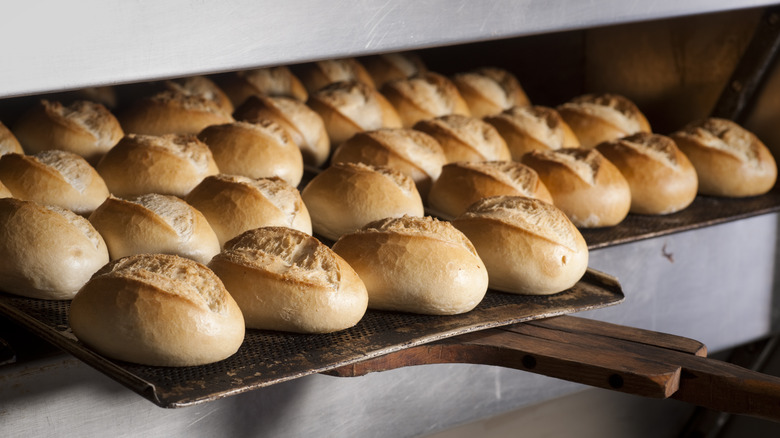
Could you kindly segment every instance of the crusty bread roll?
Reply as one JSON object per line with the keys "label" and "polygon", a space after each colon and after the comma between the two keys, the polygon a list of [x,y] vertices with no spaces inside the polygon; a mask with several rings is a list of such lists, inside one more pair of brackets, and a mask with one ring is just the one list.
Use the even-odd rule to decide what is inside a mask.
{"label": "crusty bread roll", "polygon": [[473,71],[456,74],[452,77],[452,81],[469,107],[472,116],[479,118],[497,114],[512,107],[520,107],[529,106],[530,102],[527,96],[516,77],[508,71],[500,68],[492,67],[483,67]]}
{"label": "crusty bread roll", "polygon": [[373,166],[360,163],[334,163],[312,179],[302,191],[302,197],[312,215],[313,230],[328,239],[336,240],[343,234],[352,232],[373,221],[388,217],[413,216],[423,216],[424,210],[422,201],[412,179],[401,172],[384,166]]}
{"label": "crusty bread roll", "polygon": [[220,247],[234,237],[250,229],[268,226],[282,226],[296,229],[308,234],[312,234],[312,225],[309,213],[297,189],[277,177],[253,179],[241,176],[220,174],[206,178],[188,194],[185,200],[203,214],[218,237]]}
{"label": "crusty bread roll", "polygon": [[500,196],[483,199],[474,204],[463,214],[453,221],[453,225],[464,233],[474,245],[488,272],[490,288],[517,294],[544,295],[557,293],[572,287],[587,271],[589,254],[587,244],[579,231],[563,212],[551,204],[536,199],[512,196]]}
{"label": "crusty bread roll", "polygon": [[2,198],[0,202],[0,279],[0,290],[18,295],[33,298],[57,300],[70,300],[95,272],[109,261],[109,255],[104,240],[86,219],[65,209],[12,198]]}
{"label": "crusty bread roll", "polygon": [[421,196],[425,199],[432,184],[440,175],[442,166],[446,163],[446,158],[441,147],[434,138],[422,132],[410,129],[382,129],[357,134],[340,145],[335,151],[331,159],[331,163],[348,162],[357,162],[379,166],[386,166],[401,171],[413,179]]}
{"label": "crusty bread roll", "polygon": [[398,80],[386,83],[381,89],[382,93],[393,106],[400,117],[403,127],[409,128],[419,121],[450,114],[471,115],[468,106],[453,83],[447,77],[431,72],[427,72],[408,79]]}
{"label": "crusty bread roll", "polygon": [[25,152],[31,154],[52,149],[66,150],[80,155],[93,164],[104,154],[120,141],[124,133],[119,123],[112,113],[101,104],[85,101],[77,101],[67,106],[55,101],[41,100],[16,121],[13,131]]}
{"label": "crusty bread roll", "polygon": [[16,138],[10,130],[0,121],[0,156],[4,154],[11,153],[17,153],[22,154],[23,150],[20,144]]}
{"label": "crusty bread roll", "polygon": [[203,214],[179,198],[172,196],[151,193],[128,199],[109,198],[90,215],[89,220],[95,228],[104,238],[112,260],[136,254],[149,253],[173,254],[192,259],[201,263],[207,263],[221,249],[216,235]]}
{"label": "crusty bread roll", "polygon": [[386,83],[394,80],[405,79],[427,72],[427,69],[421,58],[416,53],[406,52],[401,53],[392,53],[369,56],[360,59],[361,63],[372,78],[376,87],[380,88]]}
{"label": "crusty bread roll", "polygon": [[551,203],[553,202],[551,195],[535,171],[529,167],[515,161],[491,161],[489,162],[458,162],[445,165],[439,178],[434,184],[428,196],[428,205],[438,213],[448,218],[454,218],[466,211],[469,206],[478,200],[489,197],[503,195],[521,196],[536,198]]}
{"label": "crusty bread roll", "polygon": [[671,138],[658,134],[641,133],[602,143],[596,149],[619,169],[628,182],[631,192],[631,205],[630,212],[641,214],[668,214],[684,209],[694,201],[697,192],[698,182],[696,171],[690,161],[680,150]]}
{"label": "crusty bread roll", "polygon": [[777,180],[777,166],[774,158],[766,146],[752,133],[732,121],[716,118],[710,118],[692,123],[681,130],[672,134],[671,137],[682,151],[690,160],[697,172],[699,184],[699,194],[729,197],[745,197],[763,194],[771,190]]}
{"label": "crusty bread roll", "polygon": [[295,187],[299,184],[303,175],[303,160],[301,151],[282,126],[272,120],[262,119],[256,123],[242,122],[208,126],[197,137],[208,146],[221,173],[245,176],[250,178],[279,177]]}
{"label": "crusty bread roll", "polygon": [[321,117],[304,103],[295,99],[287,97],[273,97],[251,96],[233,113],[236,120],[258,123],[264,119],[272,120],[284,128],[295,144],[300,148],[304,163],[317,167],[325,163],[330,153],[330,143],[327,131]]}
{"label": "crusty bread roll", "polygon": [[354,58],[343,58],[341,59],[331,59],[298,65],[294,69],[297,75],[307,90],[310,94],[322,89],[331,84],[338,82],[342,82],[357,81],[373,88],[376,88],[372,78],[359,61]]}
{"label": "crusty bread roll", "polygon": [[582,147],[591,148],[603,142],[642,132],[652,133],[649,123],[643,114],[633,102],[622,96],[614,94],[587,94],[573,99],[559,106],[557,110],[576,135],[580,142]]}
{"label": "crusty bread roll", "polygon": [[307,105],[321,116],[325,125],[332,146],[336,146],[359,132],[374,130],[382,128],[401,128],[401,121],[394,107],[375,89],[363,83],[352,81],[334,83],[310,95]]}
{"label": "crusty bread roll", "polygon": [[248,231],[229,241],[222,252],[213,258],[209,266],[222,280],[230,293],[238,303],[245,317],[247,327],[261,329],[287,331],[302,333],[328,333],[352,327],[363,317],[367,308],[368,297],[364,284],[352,268],[340,257],[313,237],[299,231],[283,227],[265,227]]}
{"label": "crusty bread roll", "polygon": [[204,76],[193,76],[184,78],[165,81],[164,85],[169,90],[175,93],[190,96],[199,96],[213,102],[224,112],[230,115],[234,110],[234,106],[225,92],[210,79]]}
{"label": "crusty bread roll", "polygon": [[4,198],[11,197],[13,196],[8,188],[0,181],[0,198]]}
{"label": "crusty bread roll", "polygon": [[217,276],[204,266],[190,260],[171,255],[143,254],[116,260],[102,269],[83,287],[72,301],[69,316],[70,325],[77,339],[98,353],[114,359],[152,366],[191,366],[202,365],[226,359],[236,352],[242,344],[245,333],[244,321],[240,310]]}
{"label": "crusty bread roll", "polygon": [[511,159],[511,155],[506,143],[495,128],[480,119],[456,114],[452,114],[431,119],[418,121],[412,128],[427,133],[436,139],[442,147],[448,162],[465,161],[502,161]]}
{"label": "crusty bread roll", "polygon": [[91,165],[82,157],[73,153],[59,150],[47,150],[34,155],[8,154],[0,157],[0,179],[17,199],[29,200],[61,207],[82,215],[88,215],[110,195],[103,179]]}
{"label": "crusty bread roll", "polygon": [[132,133],[141,135],[196,134],[208,126],[233,122],[234,120],[230,112],[224,111],[220,104],[206,96],[199,94],[189,94],[177,91],[166,90],[149,97],[138,99],[119,115],[120,122],[126,133]]}
{"label": "crusty bread roll", "polygon": [[285,66],[279,66],[239,71],[226,76],[220,83],[222,89],[229,96],[235,107],[239,107],[251,96],[274,96],[289,97],[304,102],[308,99],[308,94],[305,88],[298,78]]}
{"label": "crusty bread roll", "polygon": [[219,170],[207,145],[198,140],[195,136],[185,135],[175,135],[153,136],[130,134],[124,138],[107,154],[101,159],[96,168],[113,195],[124,198],[149,193],[168,194],[183,197],[207,176],[218,174]]}
{"label": "crusty bread roll", "polygon": [[561,209],[577,227],[587,228],[610,226],[620,223],[628,214],[631,203],[631,193],[628,183],[616,166],[595,149],[577,148],[565,148],[551,151],[532,151],[523,157],[522,162],[535,170],[551,194],[554,205]]}
{"label": "crusty bread roll", "polygon": [[450,315],[468,312],[479,304],[487,291],[488,275],[485,266],[471,243],[464,235],[449,223],[429,217],[389,218],[370,223],[359,230],[342,236],[333,246],[333,250],[342,257],[353,267],[365,284],[369,297],[369,308],[435,315]]}
{"label": "crusty bread roll", "polygon": [[495,127],[506,142],[511,153],[512,159],[518,161],[527,153],[533,150],[549,150],[580,147],[580,143],[575,134],[555,109],[539,106],[528,106],[524,107],[513,107],[501,113],[485,118],[485,121]]}

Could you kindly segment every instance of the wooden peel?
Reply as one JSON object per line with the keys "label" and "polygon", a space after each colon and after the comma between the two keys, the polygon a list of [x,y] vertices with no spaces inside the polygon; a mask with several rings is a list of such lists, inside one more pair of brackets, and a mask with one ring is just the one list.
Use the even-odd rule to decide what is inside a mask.
{"label": "wooden peel", "polygon": [[672,398],[720,411],[780,421],[780,379],[706,357],[706,347],[700,342],[682,337],[569,316],[560,316],[467,334],[429,344],[414,347],[333,370],[330,374],[340,376],[355,376],[412,365],[440,363],[467,363],[503,366],[532,372],[601,388],[654,398]]}

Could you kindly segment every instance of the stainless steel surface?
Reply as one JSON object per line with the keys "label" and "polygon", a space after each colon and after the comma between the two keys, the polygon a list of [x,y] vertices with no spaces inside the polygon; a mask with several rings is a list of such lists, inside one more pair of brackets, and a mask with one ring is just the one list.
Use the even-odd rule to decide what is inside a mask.
{"label": "stainless steel surface", "polygon": [[[43,435],[55,430],[58,435],[101,436],[210,436],[219,435],[292,437],[303,436],[416,436],[441,430],[548,400],[583,389],[577,385],[509,369],[471,365],[434,365],[403,369],[346,379],[319,375],[309,376],[203,405],[175,410],[161,409],[72,358],[61,358],[0,368],[0,436]],[[775,261],[778,214],[770,214],[750,219],[592,251],[591,266],[616,274],[623,284],[626,300],[621,305],[584,314],[593,318],[681,335],[705,342],[713,352],[760,337],[776,324]]]}
{"label": "stainless steel surface", "polygon": [[188,0],[151,1],[85,0],[74,2],[41,0],[28,2],[13,2],[3,8],[4,23],[0,28],[4,62],[0,66],[0,98],[93,86],[233,70],[322,59],[445,45],[652,19],[762,6],[777,2],[764,0],[667,0],[645,1],[608,0],[581,2],[566,0],[496,0],[485,2],[462,0],[402,0],[326,1],[304,0],[276,1],[231,0],[219,2]]}

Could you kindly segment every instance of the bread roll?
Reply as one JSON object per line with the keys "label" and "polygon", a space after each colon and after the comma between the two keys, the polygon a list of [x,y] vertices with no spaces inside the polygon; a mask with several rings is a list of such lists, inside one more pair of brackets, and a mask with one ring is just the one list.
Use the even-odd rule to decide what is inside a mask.
{"label": "bread roll", "polygon": [[128,199],[109,198],[90,215],[89,220],[95,228],[104,238],[112,260],[136,254],[149,253],[173,254],[192,259],[201,263],[207,263],[221,249],[216,235],[203,214],[177,197],[151,193]]}
{"label": "bread roll", "polygon": [[256,123],[234,122],[229,124],[208,126],[197,137],[208,146],[221,173],[245,176],[251,178],[278,177],[296,187],[303,177],[303,158],[300,150],[282,126],[272,120],[262,119]]}
{"label": "bread roll", "polygon": [[454,114],[420,121],[414,125],[413,129],[424,132],[433,137],[439,142],[445,154],[447,162],[466,161],[481,161],[510,160],[511,156],[506,143],[495,128],[480,119]]}
{"label": "bread roll", "polygon": [[168,194],[183,197],[207,176],[218,174],[219,170],[208,146],[200,141],[194,136],[170,135],[158,136],[136,135],[131,134],[122,139],[119,144],[101,159],[96,168],[104,180],[111,193],[118,197],[130,197],[148,193]]}
{"label": "bread roll", "polygon": [[532,198],[509,196],[500,196],[483,199],[474,204],[463,214],[453,221],[453,225],[464,233],[474,245],[488,272],[490,288],[511,293],[535,295],[546,295],[560,292],[572,287],[587,271],[589,253],[586,243],[579,231],[563,212],[551,204]]}
{"label": "bread roll", "polygon": [[186,196],[185,200],[203,214],[218,237],[220,247],[234,237],[250,229],[268,226],[282,226],[296,229],[308,234],[312,234],[312,225],[310,215],[297,189],[277,177],[254,179],[241,176],[221,174],[207,177]]}
{"label": "bread roll", "polygon": [[321,117],[302,102],[292,98],[284,97],[265,97],[251,96],[235,111],[234,116],[237,120],[258,123],[264,119],[272,120],[284,128],[295,144],[300,148],[304,163],[313,166],[318,167],[325,163],[330,153],[330,143],[327,131]]}
{"label": "bread roll", "polygon": [[337,145],[359,132],[374,130],[382,128],[401,128],[401,121],[395,109],[377,90],[363,83],[353,81],[334,83],[310,95],[307,105],[321,116],[325,125],[332,146]]}
{"label": "bread roll", "polygon": [[539,106],[528,106],[526,107],[514,107],[493,116],[486,117],[485,121],[495,127],[506,142],[511,153],[512,159],[517,161],[521,160],[523,155],[533,150],[552,150],[564,148],[573,148],[580,147],[580,143],[575,134],[555,109]]}
{"label": "bread roll", "polygon": [[0,180],[0,198],[6,198],[11,197],[13,196],[6,186]]}
{"label": "bread roll", "polygon": [[227,76],[220,82],[221,87],[230,98],[235,107],[239,107],[251,96],[275,96],[292,98],[304,102],[308,99],[308,94],[305,88],[298,78],[285,66],[280,66],[239,71]]}
{"label": "bread roll", "polygon": [[302,333],[327,333],[345,329],[354,326],[365,314],[368,298],[365,286],[353,269],[340,257],[313,237],[299,231],[281,227],[266,227],[248,231],[229,241],[222,252],[213,258],[209,266],[222,280],[230,293],[237,301],[245,317],[247,327],[261,329],[287,331]]}
{"label": "bread roll", "polygon": [[381,92],[393,106],[400,117],[403,127],[410,128],[419,121],[450,114],[471,115],[468,106],[453,83],[446,77],[432,72],[429,72],[407,79],[388,82],[381,88]]}
{"label": "bread roll", "polygon": [[100,270],[78,293],[71,304],[69,318],[71,328],[77,339],[98,353],[114,359],[152,366],[197,366],[219,361],[228,358],[238,350],[243,341],[245,333],[244,321],[240,310],[217,276],[204,266],[187,259],[169,255],[145,254],[125,258],[115,261]]}
{"label": "bread roll", "polygon": [[352,232],[373,221],[388,217],[399,217],[404,215],[417,216],[424,216],[423,203],[411,177],[388,167],[367,165],[359,163],[335,163],[313,178],[302,191],[302,197],[312,215],[313,227],[314,231],[328,239],[336,240],[343,234]]}
{"label": "bread roll", "polygon": [[0,202],[0,237],[0,290],[14,294],[32,298],[56,300],[67,300],[72,298],[94,273],[110,260],[104,240],[86,219],[65,209],[12,198],[2,198]]}
{"label": "bread roll", "polygon": [[78,154],[93,164],[104,154],[120,141],[123,135],[122,127],[112,113],[101,104],[85,101],[77,101],[67,106],[55,101],[41,100],[19,119],[14,127],[14,132],[26,153],[33,154],[46,150],[60,149]]}
{"label": "bread roll", "polygon": [[372,88],[376,87],[371,77],[359,61],[353,58],[344,58],[342,59],[330,59],[299,65],[295,70],[302,83],[310,94],[322,89],[331,84],[338,82],[345,82],[354,81],[362,83]]}
{"label": "bread roll", "polygon": [[228,114],[234,112],[234,107],[231,101],[224,91],[210,79],[204,76],[189,77],[165,81],[165,88],[177,94],[182,94],[188,96],[199,96],[213,102],[224,112]]}
{"label": "bread roll", "polygon": [[380,88],[386,83],[394,80],[405,79],[427,72],[427,68],[419,56],[410,52],[404,52],[402,53],[392,53],[370,56],[360,59],[361,63],[372,78],[376,87]]}
{"label": "bread roll", "polygon": [[0,179],[17,199],[30,200],[44,204],[55,205],[85,216],[90,214],[96,208],[110,195],[104,181],[94,168],[88,164],[86,160],[76,154],[59,150],[47,150],[34,155],[8,154],[0,157]]}
{"label": "bread roll", "polygon": [[418,191],[424,199],[433,183],[440,175],[442,166],[447,162],[442,148],[434,138],[422,132],[410,129],[398,129],[383,129],[356,134],[336,149],[331,159],[332,163],[348,162],[368,164],[378,166],[386,166],[400,171],[411,177],[414,181]]}
{"label": "bread roll", "polygon": [[177,134],[181,135],[196,134],[208,126],[229,123],[234,121],[231,113],[223,110],[219,103],[201,94],[188,94],[176,91],[167,90],[146,98],[142,98],[136,101],[120,115],[120,121],[125,132],[143,135],[156,135]]}
{"label": "bread roll", "polygon": [[513,107],[523,107],[531,105],[529,99],[515,76],[511,73],[503,69],[492,67],[485,67],[468,72],[456,74],[452,78],[452,82],[457,88],[469,107],[472,116],[480,118],[497,114]]}
{"label": "bread roll", "polygon": [[530,197],[537,198],[549,203],[553,202],[551,195],[535,171],[529,167],[517,162],[509,161],[493,161],[489,162],[458,162],[445,165],[439,178],[433,185],[428,197],[429,206],[447,218],[453,218],[463,213],[472,204],[481,199],[493,196],[506,195]]}
{"label": "bread roll", "polygon": [[440,221],[430,217],[389,218],[370,223],[356,232],[343,235],[333,246],[333,250],[342,257],[353,267],[365,284],[369,297],[369,308],[433,315],[452,315],[468,312],[479,304],[487,291],[488,275],[485,266],[470,241],[448,222]]}
{"label": "bread roll", "polygon": [[21,145],[11,131],[0,121],[0,156],[9,153],[17,153],[22,154],[23,152]]}
{"label": "bread roll", "polygon": [[628,182],[631,192],[631,213],[656,215],[673,213],[683,209],[692,203],[696,196],[698,184],[696,171],[689,160],[679,149],[671,138],[657,134],[641,133],[620,139],[602,143],[596,149],[619,169]]}
{"label": "bread roll", "polygon": [[643,114],[633,102],[623,96],[612,94],[588,94],[576,98],[559,106],[557,110],[576,135],[580,142],[582,147],[591,148],[603,142],[642,132],[648,133],[652,132],[649,123]]}
{"label": "bread roll", "polygon": [[774,158],[766,146],[753,134],[732,121],[715,118],[709,118],[689,125],[682,130],[671,134],[671,137],[690,160],[696,170],[699,183],[698,192],[705,195],[732,197],[743,197],[761,195],[771,190],[777,180],[777,166]]}
{"label": "bread roll", "polygon": [[631,203],[631,193],[628,183],[618,169],[595,149],[575,148],[565,148],[551,151],[532,151],[523,157],[522,162],[535,170],[551,194],[554,205],[561,209],[577,227],[587,228],[610,226],[620,223],[628,214]]}

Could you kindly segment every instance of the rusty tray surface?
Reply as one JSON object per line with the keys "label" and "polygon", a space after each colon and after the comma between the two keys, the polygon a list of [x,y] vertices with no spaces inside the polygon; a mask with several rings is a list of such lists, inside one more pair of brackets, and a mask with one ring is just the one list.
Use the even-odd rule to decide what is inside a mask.
{"label": "rusty tray surface", "polygon": [[580,230],[588,245],[589,249],[597,249],[705,227],[775,212],[780,211],[780,187],[775,186],[769,193],[760,196],[744,198],[724,198],[698,195],[692,204],[684,210],[668,215],[644,215],[630,214],[620,224],[610,227]]}
{"label": "rusty tray surface", "polygon": [[526,296],[490,291],[477,308],[463,315],[447,316],[430,316],[369,310],[356,327],[330,334],[305,335],[248,329],[240,350],[228,359],[208,365],[189,367],[155,367],[132,364],[103,357],[79,342],[72,333],[68,324],[69,301],[50,301],[24,298],[0,293],[0,312],[46,340],[59,347],[158,405],[169,408],[189,406],[339,367],[406,348],[474,331],[613,305],[623,301],[623,293],[617,279],[590,269],[581,280],[569,290],[550,296]]}

